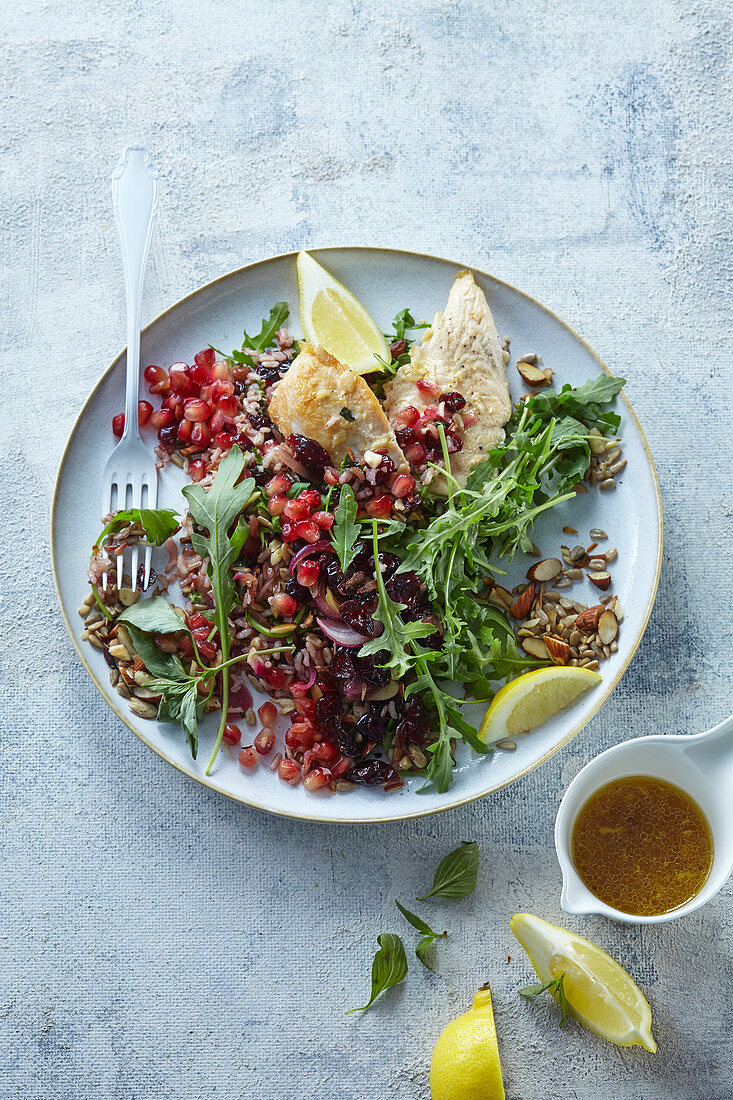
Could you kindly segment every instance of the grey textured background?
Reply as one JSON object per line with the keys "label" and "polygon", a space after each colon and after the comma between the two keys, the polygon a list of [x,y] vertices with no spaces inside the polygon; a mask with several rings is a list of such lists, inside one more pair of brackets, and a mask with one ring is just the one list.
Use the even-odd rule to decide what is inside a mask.
{"label": "grey textured background", "polygon": [[[520,908],[560,921],[559,876],[550,842],[555,810],[566,784],[589,757],[625,736],[654,731],[700,731],[732,710],[730,643],[731,10],[717,0],[441,2],[154,0],[5,0],[0,9],[2,296],[2,657],[4,685],[1,765],[0,1098],[247,1098],[254,1100],[426,1100],[429,1054],[440,1030],[487,977],[492,982],[507,1092],[512,1099],[723,1100],[732,1096],[731,885],[704,910],[677,923],[641,930],[571,917],[564,923],[596,940],[627,965],[651,1000],[660,1054],[618,1050],[572,1025],[560,1032],[551,1003],[524,1003],[515,992],[531,973],[507,923]],[[146,320],[201,283],[246,261],[304,245],[363,243],[413,247],[480,265],[541,299],[578,329],[612,367],[623,374],[656,458],[665,505],[665,557],[657,605],[637,658],[611,700],[568,749],[514,787],[464,810],[400,827],[329,828],[264,817],[200,789],[159,761],[108,713],[85,677],[59,619],[48,559],[48,508],[63,443],[88,390],[125,341],[120,266],[110,211],[109,176],[121,148],[137,136],[148,142],[162,171],[162,205],[146,282]],[[452,930],[434,976],[417,972],[360,1019],[342,1014],[364,997],[376,934],[401,925],[391,899],[414,897],[441,856],[465,836],[481,841],[481,884],[469,902],[431,905],[435,922]]]}

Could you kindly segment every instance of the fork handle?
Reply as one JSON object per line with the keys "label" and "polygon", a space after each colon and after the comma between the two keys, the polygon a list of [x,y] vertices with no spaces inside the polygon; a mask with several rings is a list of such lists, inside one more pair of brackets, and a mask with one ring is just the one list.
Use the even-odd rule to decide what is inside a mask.
{"label": "fork handle", "polygon": [[126,388],[125,423],[123,438],[139,435],[137,402],[139,382],[141,307],[143,280],[158,200],[158,186],[157,173],[151,162],[150,155],[146,147],[140,144],[131,144],[126,148],[112,177],[113,206],[121,245],[126,293],[127,315]]}

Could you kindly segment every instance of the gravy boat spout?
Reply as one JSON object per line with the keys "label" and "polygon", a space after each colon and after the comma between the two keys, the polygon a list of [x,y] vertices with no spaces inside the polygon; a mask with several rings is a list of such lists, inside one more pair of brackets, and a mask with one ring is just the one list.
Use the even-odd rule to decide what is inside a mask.
{"label": "gravy boat spout", "polygon": [[[718,892],[733,870],[733,715],[706,732],[695,735],[656,735],[638,738],[614,746],[590,761],[571,782],[560,804],[555,826],[555,845],[563,879],[561,904],[564,911],[576,914],[598,913],[618,921],[637,924],[663,923],[696,910]],[[708,821],[713,841],[713,863],[708,877],[700,891],[685,904],[669,912],[653,916],[628,914],[608,906],[589,891],[576,872],[572,857],[572,829],[579,811],[592,794],[610,782],[633,775],[652,776],[680,787],[697,803]]]}

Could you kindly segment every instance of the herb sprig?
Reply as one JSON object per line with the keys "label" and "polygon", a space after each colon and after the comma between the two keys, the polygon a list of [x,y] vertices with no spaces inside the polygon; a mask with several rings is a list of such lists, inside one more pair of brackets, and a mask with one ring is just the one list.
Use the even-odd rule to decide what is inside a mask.
{"label": "herb sprig", "polygon": [[215,604],[214,619],[222,655],[221,704],[221,717],[213,753],[204,773],[209,774],[218,753],[227,719],[229,688],[229,670],[227,664],[231,647],[231,633],[227,619],[236,599],[236,590],[231,570],[249,534],[249,525],[240,514],[256,493],[254,478],[240,479],[245,467],[242,451],[235,443],[228,454],[222,459],[209,491],[198,484],[188,484],[182,491],[188,502],[191,515],[198,529],[193,532],[191,538],[193,549],[208,561],[207,568]]}
{"label": "herb sprig", "polygon": [[334,545],[342,570],[346,572],[360,550],[359,539],[362,530],[356,520],[358,507],[351,485],[346,484],[341,487],[339,502],[334,514],[334,522],[332,533]]}
{"label": "herb sprig", "polygon": [[170,509],[145,509],[133,508],[118,511],[103,529],[96,541],[95,545],[99,547],[103,546],[111,534],[132,523],[137,524],[142,528],[149,543],[160,546],[179,529],[180,523],[176,512]]}
{"label": "herb sprig", "polygon": [[415,949],[416,956],[426,969],[433,970],[429,963],[429,949],[436,939],[447,938],[447,931],[440,933],[436,932],[420,917],[401,905],[399,901],[395,900],[395,904],[408,922],[422,934],[421,938]]}
{"label": "herb sprig", "polygon": [[471,894],[475,889],[477,880],[479,851],[477,842],[464,842],[461,847],[448,854],[440,863],[435,872],[431,890],[416,900],[425,900],[430,897],[453,898],[463,898]]}

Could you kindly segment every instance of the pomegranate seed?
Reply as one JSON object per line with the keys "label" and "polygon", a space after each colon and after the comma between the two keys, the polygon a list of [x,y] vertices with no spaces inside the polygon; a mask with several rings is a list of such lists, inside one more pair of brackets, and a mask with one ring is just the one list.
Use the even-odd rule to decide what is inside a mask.
{"label": "pomegranate seed", "polygon": [[418,409],[411,405],[407,405],[398,411],[394,418],[396,423],[401,426],[412,427],[416,424],[420,417]]}
{"label": "pomegranate seed", "polygon": [[332,776],[330,770],[323,768],[313,768],[307,775],[303,777],[303,784],[308,791],[315,791],[321,789],[329,784],[332,780]]}
{"label": "pomegranate seed", "polygon": [[150,421],[151,427],[157,430],[164,427],[167,427],[174,422],[174,414],[168,409],[162,408],[152,414]]}
{"label": "pomegranate seed", "polygon": [[209,427],[206,423],[202,422],[194,424],[191,436],[191,442],[198,446],[207,446],[211,440],[211,431]]}
{"label": "pomegranate seed", "polygon": [[273,727],[278,717],[278,710],[274,703],[267,701],[258,708],[258,716],[264,727]]}
{"label": "pomegranate seed", "polygon": [[278,766],[278,775],[280,779],[286,782],[291,782],[299,776],[299,769],[294,760],[283,759]]}
{"label": "pomegranate seed", "polygon": [[201,364],[195,363],[190,368],[190,378],[197,386],[201,387],[208,382],[210,373],[208,368]]}
{"label": "pomegranate seed", "polygon": [[287,501],[284,509],[284,513],[287,518],[296,521],[308,519],[310,517],[311,509],[307,502],[297,498],[296,499]]}
{"label": "pomegranate seed", "polygon": [[417,442],[409,445],[404,449],[405,457],[412,466],[420,466],[425,462],[426,456],[426,450],[422,443]]}
{"label": "pomegranate seed", "polygon": [[230,372],[227,364],[224,360],[214,361],[211,370],[211,378],[215,380],[230,380]]}
{"label": "pomegranate seed", "polygon": [[276,516],[281,516],[288,502],[288,498],[282,493],[272,496],[268,502],[267,508],[271,515]]}
{"label": "pomegranate seed", "polygon": [[211,631],[211,624],[207,622],[206,626],[197,628],[192,631],[192,635],[201,656],[208,660],[213,660],[217,653],[217,645],[213,640],[209,642],[208,637]]}
{"label": "pomegranate seed", "polygon": [[212,410],[209,404],[199,398],[194,398],[186,402],[184,413],[185,418],[194,422],[201,422],[206,420],[211,416]]}
{"label": "pomegranate seed", "polygon": [[184,442],[190,442],[192,437],[193,428],[194,426],[190,420],[183,419],[177,426],[177,437]]}
{"label": "pomegranate seed", "polygon": [[295,525],[297,537],[301,538],[312,544],[316,542],[320,539],[320,530],[312,520],[300,520]]}
{"label": "pomegranate seed", "polygon": [[311,510],[320,508],[322,504],[321,494],[315,490],[311,489],[306,489],[299,494],[297,500],[302,501],[308,504],[310,509]]}
{"label": "pomegranate seed", "polygon": [[248,769],[256,766],[258,759],[258,755],[252,746],[245,746],[238,754],[238,760],[241,766]]}
{"label": "pomegranate seed", "polygon": [[396,429],[395,436],[399,446],[404,448],[407,445],[415,441],[416,437],[415,430],[411,427],[405,427]]}
{"label": "pomegranate seed", "polygon": [[201,612],[194,612],[187,615],[187,620],[189,629],[194,630],[194,629],[208,626],[211,630],[211,623]]}
{"label": "pomegranate seed", "polygon": [[205,367],[208,371],[213,367],[215,360],[215,353],[213,348],[208,347],[197,353],[194,358],[194,363],[198,366]]}
{"label": "pomegranate seed", "polygon": [[421,426],[437,419],[442,419],[437,407],[433,405],[428,405],[425,409],[420,420]]}
{"label": "pomegranate seed", "polygon": [[288,543],[296,541],[299,536],[297,532],[295,524],[285,520],[282,525],[282,536],[284,541]]}
{"label": "pomegranate seed", "polygon": [[266,755],[271,752],[275,742],[275,734],[274,730],[268,727],[264,727],[256,736],[254,740],[254,747],[259,755]]}
{"label": "pomegranate seed", "polygon": [[170,425],[160,428],[158,432],[158,438],[161,443],[168,447],[174,447],[177,441],[177,425],[171,423]]}
{"label": "pomegranate seed", "polygon": [[395,477],[390,488],[392,495],[396,498],[400,499],[413,493],[416,485],[415,479],[412,475],[406,474],[400,474]]}
{"label": "pomegranate seed", "polygon": [[160,385],[162,383],[168,384],[168,373],[162,368],[155,365],[148,365],[144,371],[144,379],[150,384]]}
{"label": "pomegranate seed", "polygon": [[201,480],[205,476],[206,470],[206,464],[201,460],[196,460],[189,463],[188,472],[191,479],[197,482]]}
{"label": "pomegranate seed", "polygon": [[437,399],[440,395],[440,389],[436,384],[423,379],[421,379],[416,382],[417,389],[423,394]]}
{"label": "pomegranate seed", "polygon": [[292,480],[288,474],[280,473],[270,479],[265,486],[265,493],[269,498],[275,495],[286,494],[292,486]]}
{"label": "pomegranate seed", "polygon": [[263,677],[267,686],[274,690],[279,689],[285,686],[286,678],[285,673],[278,667],[272,667],[265,670]]}
{"label": "pomegranate seed", "polygon": [[213,440],[215,446],[225,450],[230,449],[235,437],[228,432],[224,431],[217,433]]}
{"label": "pomegranate seed", "polygon": [[153,412],[153,407],[151,403],[145,400],[140,400],[138,403],[138,419],[140,427],[144,427],[148,422]]}
{"label": "pomegranate seed", "polygon": [[299,584],[305,587],[309,587],[317,583],[320,572],[320,566],[317,561],[307,560],[300,563],[297,569],[297,579]]}
{"label": "pomegranate seed", "polygon": [[386,493],[374,498],[366,504],[366,510],[369,515],[374,518],[390,516],[392,508],[392,500]]}
{"label": "pomegranate seed", "polygon": [[467,403],[465,399],[458,391],[449,391],[440,395],[439,402],[450,415],[463,409]]}
{"label": "pomegranate seed", "polygon": [[171,366],[169,373],[169,377],[171,388],[177,393],[181,395],[193,395],[194,388],[192,384],[188,366],[184,363],[176,363]]}
{"label": "pomegranate seed", "polygon": [[217,408],[229,418],[235,418],[239,410],[236,397],[230,394],[223,394],[216,398],[216,402]]}
{"label": "pomegranate seed", "polygon": [[179,408],[182,408],[180,394],[174,393],[168,396],[163,403],[162,408],[170,411],[176,415],[180,416]]}
{"label": "pomegranate seed", "polygon": [[210,429],[213,434],[217,434],[225,428],[229,422],[229,418],[220,409],[216,408],[213,413],[210,419],[209,424]]}
{"label": "pomegranate seed", "polygon": [[297,712],[310,721],[315,721],[315,700],[309,697],[299,699],[296,699],[295,704]]}
{"label": "pomegranate seed", "polygon": [[231,724],[227,724],[224,729],[223,734],[223,739],[227,744],[235,745],[239,743],[241,739],[241,731],[238,726]]}
{"label": "pomegranate seed", "polygon": [[330,530],[334,522],[334,517],[331,513],[324,511],[318,511],[313,514],[312,518],[313,520],[321,530]]}
{"label": "pomegranate seed", "polygon": [[315,734],[309,723],[301,721],[292,724],[287,731],[285,737],[286,745],[290,748],[296,750],[303,750],[312,748],[315,741]]}
{"label": "pomegranate seed", "polygon": [[330,767],[331,774],[334,779],[341,778],[344,774],[350,770],[354,763],[353,759],[346,757],[341,757],[337,762]]}
{"label": "pomegranate seed", "polygon": [[293,597],[286,593],[279,593],[267,599],[270,607],[275,615],[291,616],[296,613],[298,606],[297,600]]}
{"label": "pomegranate seed", "polygon": [[329,765],[335,762],[339,756],[339,752],[335,744],[329,740],[322,742],[317,742],[314,746],[312,751],[316,759],[321,763]]}
{"label": "pomegranate seed", "polygon": [[122,436],[124,430],[125,418],[124,412],[113,417],[112,422],[112,426],[113,434],[118,438]]}

